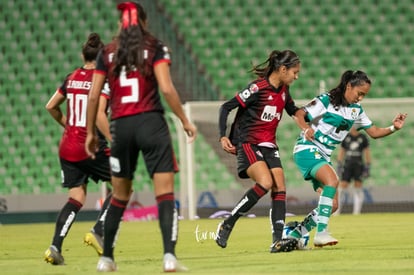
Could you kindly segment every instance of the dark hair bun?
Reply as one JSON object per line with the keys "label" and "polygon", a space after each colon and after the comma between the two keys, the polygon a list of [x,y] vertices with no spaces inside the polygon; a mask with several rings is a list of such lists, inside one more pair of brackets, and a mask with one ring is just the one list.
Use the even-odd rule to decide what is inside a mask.
{"label": "dark hair bun", "polygon": [[91,33],[88,38],[86,45],[90,47],[96,48],[100,46],[102,42],[100,37],[99,34],[95,33]]}

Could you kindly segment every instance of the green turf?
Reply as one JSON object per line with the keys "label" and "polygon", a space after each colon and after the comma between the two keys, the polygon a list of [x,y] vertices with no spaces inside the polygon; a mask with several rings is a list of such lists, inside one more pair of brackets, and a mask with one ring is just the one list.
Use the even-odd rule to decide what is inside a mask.
{"label": "green turf", "polygon": [[[345,215],[331,217],[330,230],[339,241],[337,246],[305,251],[295,251],[288,253],[269,254],[268,250],[270,243],[270,232],[268,218],[244,218],[239,221],[233,232],[226,249],[219,248],[213,240],[218,220],[181,221],[179,241],[177,252],[179,259],[190,269],[189,274],[394,274],[414,274],[414,213],[403,214],[388,213],[384,214],[364,214],[359,216]],[[43,253],[50,243],[54,228],[54,224],[40,224],[6,225],[0,226],[0,274],[96,274],[95,268],[98,258],[93,249],[82,245],[83,234],[92,226],[92,222],[78,222],[73,225],[69,235],[65,240],[63,253],[66,262],[66,266],[53,266],[43,262]],[[123,222],[115,254],[120,274],[160,274],[162,253],[158,222]],[[287,221],[302,218],[300,217],[289,217]]]}

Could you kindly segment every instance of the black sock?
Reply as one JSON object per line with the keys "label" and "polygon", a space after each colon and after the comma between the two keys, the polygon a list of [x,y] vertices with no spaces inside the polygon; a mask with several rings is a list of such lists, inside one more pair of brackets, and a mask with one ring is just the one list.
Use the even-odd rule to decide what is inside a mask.
{"label": "black sock", "polygon": [[284,191],[280,192],[272,192],[271,196],[272,200],[271,219],[272,229],[272,233],[273,243],[282,239],[283,230],[285,222],[286,210],[286,193],[287,192]]}
{"label": "black sock", "polygon": [[103,256],[108,257],[112,259],[114,258],[113,253],[114,248],[115,244],[115,240],[123,214],[128,203],[128,201],[124,201],[116,199],[117,198],[112,197],[108,206],[106,215],[104,223],[104,249]]}
{"label": "black sock", "polygon": [[112,197],[112,194],[109,194],[105,200],[103,204],[97,220],[93,228],[93,232],[102,237],[103,235],[103,226],[109,204]]}
{"label": "black sock", "polygon": [[267,190],[263,188],[260,184],[256,183],[252,188],[248,190],[232,211],[231,216],[226,219],[224,223],[228,224],[233,227],[234,225],[241,216],[246,214],[258,201],[260,198],[264,196],[267,192]]}
{"label": "black sock", "polygon": [[75,220],[77,214],[82,207],[81,203],[71,198],[69,198],[67,202],[61,210],[56,222],[55,229],[54,237],[53,238],[52,245],[56,247],[60,253],[62,248],[63,241],[70,229],[72,225]]}
{"label": "black sock", "polygon": [[175,255],[175,246],[177,242],[178,232],[178,214],[175,205],[174,193],[168,193],[163,195],[157,196],[156,199],[158,206],[159,225],[161,230],[162,237],[163,243],[164,253],[170,253]]}

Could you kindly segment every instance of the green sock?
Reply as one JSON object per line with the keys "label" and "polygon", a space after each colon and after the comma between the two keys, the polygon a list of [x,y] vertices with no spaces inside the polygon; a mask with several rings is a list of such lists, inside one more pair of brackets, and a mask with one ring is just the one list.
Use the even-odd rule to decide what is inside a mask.
{"label": "green sock", "polygon": [[336,192],[336,188],[331,186],[324,186],[322,193],[319,200],[318,209],[319,207],[318,215],[317,232],[321,232],[325,230],[327,227],[332,210],[333,200],[334,197]]}
{"label": "green sock", "polygon": [[308,214],[302,222],[297,225],[295,229],[290,232],[289,231],[289,236],[292,237],[296,238],[300,238],[308,233],[314,228],[316,227],[317,223],[318,212],[318,208],[315,208]]}

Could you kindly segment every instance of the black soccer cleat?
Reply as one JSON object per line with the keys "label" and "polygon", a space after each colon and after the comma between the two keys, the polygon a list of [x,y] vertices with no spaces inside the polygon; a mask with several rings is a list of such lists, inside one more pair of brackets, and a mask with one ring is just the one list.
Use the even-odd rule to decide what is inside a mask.
{"label": "black soccer cleat", "polygon": [[277,241],[271,245],[270,252],[270,253],[289,252],[293,250],[297,249],[298,245],[298,240],[294,238],[288,238],[284,239]]}
{"label": "black soccer cleat", "polygon": [[217,232],[216,235],[216,242],[220,247],[225,248],[227,245],[227,241],[229,237],[232,230],[232,226],[229,225],[224,223],[225,222],[221,222],[218,226]]}

